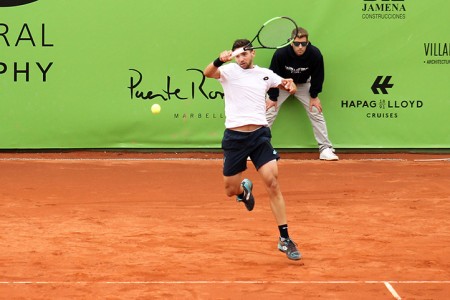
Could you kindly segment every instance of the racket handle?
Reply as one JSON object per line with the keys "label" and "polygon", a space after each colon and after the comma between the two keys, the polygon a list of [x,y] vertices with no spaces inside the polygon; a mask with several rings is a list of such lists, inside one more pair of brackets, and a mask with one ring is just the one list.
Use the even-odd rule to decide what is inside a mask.
{"label": "racket handle", "polygon": [[239,48],[233,51],[231,57],[233,58],[238,55],[244,52],[244,50],[245,52],[244,47],[240,47],[242,48]]}

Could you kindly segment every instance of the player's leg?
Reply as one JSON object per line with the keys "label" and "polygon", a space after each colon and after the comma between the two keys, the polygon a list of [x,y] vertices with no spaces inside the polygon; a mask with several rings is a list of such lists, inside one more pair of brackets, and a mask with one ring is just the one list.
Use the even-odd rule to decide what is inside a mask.
{"label": "player's leg", "polygon": [[224,176],[225,193],[226,193],[228,197],[236,196],[236,200],[239,202],[243,202],[245,206],[248,211],[252,211],[255,204],[254,197],[252,193],[253,185],[251,181],[246,178],[242,180],[241,179],[242,172],[233,176]]}
{"label": "player's leg", "polygon": [[280,89],[279,92],[279,96],[277,102],[277,109],[276,109],[273,107],[266,111],[266,118],[268,122],[270,128],[271,128],[276,118],[281,107],[281,106],[290,95],[288,92]]}
{"label": "player's leg", "polygon": [[270,128],[262,128],[260,137],[258,135],[258,147],[253,150],[252,155],[252,159],[262,179],[267,192],[269,196],[270,206],[276,221],[280,233],[280,237],[278,245],[278,249],[286,254],[289,259],[297,260],[301,258],[301,255],[297,248],[295,243],[289,238],[285,202],[278,181],[278,168],[277,161],[279,157],[278,153],[273,148],[270,142],[271,137]]}
{"label": "player's leg", "polygon": [[314,108],[313,108],[311,112],[309,105],[310,105],[310,96],[309,91],[310,87],[310,83],[306,83],[297,85],[297,91],[295,96],[301,103],[305,109],[312,126],[314,136],[318,144],[319,148],[319,152],[322,154],[328,154],[327,160],[337,160],[338,158],[332,151],[333,147],[331,141],[329,140],[326,122],[323,113]]}
{"label": "player's leg", "polygon": [[264,165],[258,169],[258,173],[259,173],[264,183],[267,192],[269,196],[270,204],[271,209],[278,225],[282,225],[287,223],[286,208],[284,199],[279,186],[278,179],[278,166],[276,160],[272,160]]}
{"label": "player's leg", "polygon": [[285,224],[287,220],[285,210],[284,200],[278,183],[278,171],[277,160],[280,158],[277,152],[270,143],[271,137],[271,132],[269,128],[265,127],[260,129],[252,138],[252,143],[257,146],[252,151],[252,160],[256,168],[262,179],[270,199],[270,205],[278,225]]}
{"label": "player's leg", "polygon": [[239,132],[226,129],[224,135],[222,142],[222,147],[224,155],[223,166],[223,175],[225,192],[228,197],[236,196],[237,202],[243,202],[249,211],[253,210],[254,204],[254,198],[252,194],[252,190],[253,186],[251,181],[247,179],[241,181],[242,173],[247,167],[247,158],[250,152],[246,144],[246,141],[249,133]]}
{"label": "player's leg", "polygon": [[241,185],[241,179],[242,173],[238,173],[238,174],[231,176],[223,176],[224,182],[225,194],[229,197],[235,196],[240,194],[244,191]]}
{"label": "player's leg", "polygon": [[278,249],[282,252],[286,254],[289,259],[295,260],[299,260],[302,256],[297,247],[296,243],[292,241],[289,235],[288,230],[286,208],[285,201],[281,192],[278,180],[278,166],[276,160],[272,160],[258,169],[258,171],[262,178],[269,196],[271,209],[276,220],[280,234],[278,245]]}

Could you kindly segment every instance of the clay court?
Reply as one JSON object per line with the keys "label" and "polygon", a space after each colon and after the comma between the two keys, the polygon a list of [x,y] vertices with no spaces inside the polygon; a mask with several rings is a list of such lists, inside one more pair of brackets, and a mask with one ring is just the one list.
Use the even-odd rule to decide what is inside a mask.
{"label": "clay court", "polygon": [[99,152],[26,153],[0,153],[0,299],[352,299],[450,299],[450,154],[341,154],[339,162],[323,162],[316,159],[317,153],[283,153],[279,164],[280,184],[286,201],[291,236],[298,244],[304,258],[300,261],[290,261],[276,248],[278,232],[262,183],[251,164],[245,174],[254,181],[255,209],[251,212],[224,194],[221,170],[221,153],[127,153]]}

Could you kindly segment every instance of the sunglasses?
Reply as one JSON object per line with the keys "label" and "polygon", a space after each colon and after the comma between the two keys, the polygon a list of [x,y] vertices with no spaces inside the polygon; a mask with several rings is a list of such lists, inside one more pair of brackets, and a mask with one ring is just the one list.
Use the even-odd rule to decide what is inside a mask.
{"label": "sunglasses", "polygon": [[310,42],[301,42],[296,41],[292,42],[294,46],[299,47],[301,45],[302,47],[306,47],[309,43]]}

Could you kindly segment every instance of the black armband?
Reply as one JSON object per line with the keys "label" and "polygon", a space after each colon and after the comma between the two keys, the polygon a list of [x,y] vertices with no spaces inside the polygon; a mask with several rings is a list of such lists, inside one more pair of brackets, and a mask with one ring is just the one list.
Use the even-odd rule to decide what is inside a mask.
{"label": "black armband", "polygon": [[225,63],[221,61],[220,58],[218,58],[213,61],[213,65],[218,68]]}

